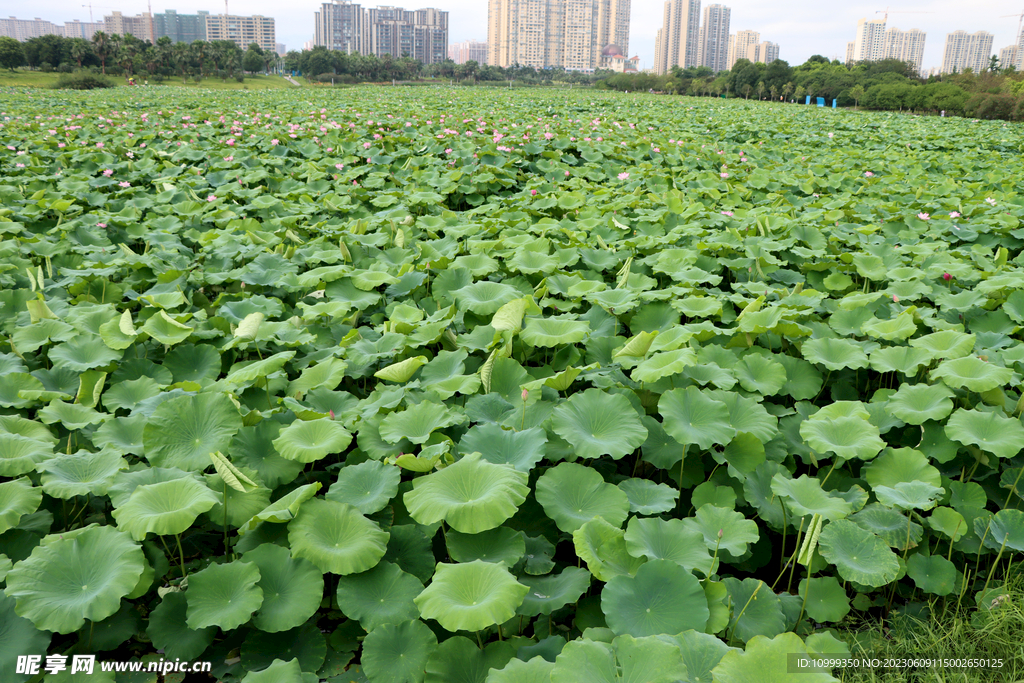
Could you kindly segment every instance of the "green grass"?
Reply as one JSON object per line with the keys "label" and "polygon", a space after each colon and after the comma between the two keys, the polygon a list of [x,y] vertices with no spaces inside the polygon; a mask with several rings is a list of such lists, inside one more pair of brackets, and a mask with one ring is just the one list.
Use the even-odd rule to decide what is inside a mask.
{"label": "green grass", "polygon": [[[151,87],[157,85],[198,90],[257,90],[295,88],[282,77],[274,75],[246,76],[244,83],[239,83],[232,79],[225,81],[215,78],[205,78],[198,84],[190,80],[187,84],[183,84],[180,78],[167,78],[161,83],[150,80]],[[18,68],[14,73],[9,70],[0,70],[0,87],[20,87],[49,88],[54,86],[61,74],[54,72],[47,73]],[[125,78],[108,74],[109,79],[119,85],[125,85]],[[138,78],[139,82],[145,82],[145,76]]]}
{"label": "green grass", "polygon": [[836,671],[836,675],[845,683],[877,683],[895,681],[915,683],[1016,683],[1024,680],[1024,582],[1014,581],[1004,595],[995,598],[996,604],[990,609],[948,607],[945,612],[936,612],[927,617],[896,616],[884,622],[864,623],[844,631],[841,638],[849,643],[854,655],[882,659],[905,659],[929,657],[949,657],[961,659],[1002,659],[1002,669],[964,669],[878,670]]}

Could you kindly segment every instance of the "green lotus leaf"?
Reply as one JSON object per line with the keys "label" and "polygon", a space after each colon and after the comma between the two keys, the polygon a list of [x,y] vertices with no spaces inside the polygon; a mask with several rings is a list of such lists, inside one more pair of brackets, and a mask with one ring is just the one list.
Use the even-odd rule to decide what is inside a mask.
{"label": "green lotus leaf", "polygon": [[858,416],[842,417],[835,420],[817,416],[804,420],[800,425],[799,431],[800,435],[814,451],[820,454],[832,453],[844,459],[858,458],[867,460],[875,457],[886,445],[879,435],[879,429],[864,418]]}
{"label": "green lotus leaf", "polygon": [[415,444],[424,444],[434,431],[464,422],[466,416],[450,410],[445,404],[436,403],[426,400],[403,411],[389,413],[380,423],[380,436],[388,443],[398,443],[404,439]]}
{"label": "green lotus leaf", "polygon": [[193,328],[179,322],[171,317],[161,309],[157,314],[150,317],[142,327],[141,331],[147,333],[150,337],[167,346],[172,346],[182,342],[192,334]]}
{"label": "green lotus leaf", "polygon": [[548,517],[555,521],[559,529],[567,533],[573,532],[595,517],[600,516],[615,526],[619,526],[625,521],[629,511],[629,500],[625,493],[617,487],[606,482],[596,470],[578,464],[563,462],[545,472],[537,481],[535,495]]}
{"label": "green lotus leaf", "polygon": [[46,426],[36,421],[29,420],[23,417],[16,415],[0,415],[0,435],[6,434],[10,434],[22,436],[38,441],[51,446],[57,443],[57,439]]}
{"label": "green lotus leaf", "polygon": [[41,480],[43,491],[56,498],[69,499],[79,495],[104,495],[112,483],[117,472],[128,468],[128,463],[115,452],[105,450],[92,453],[83,450],[73,454],[60,455],[43,462],[36,469],[42,473]]}
{"label": "green lotus leaf", "polygon": [[659,352],[640,362],[631,372],[631,379],[636,382],[652,383],[666,377],[681,373],[685,368],[697,364],[696,356],[693,350],[688,348],[681,348],[676,350]]}
{"label": "green lotus leaf", "polygon": [[282,484],[292,482],[304,468],[303,463],[283,458],[278,454],[273,444],[281,429],[281,424],[270,420],[264,420],[256,425],[240,429],[232,439],[228,452],[236,465],[250,468],[258,474],[264,485],[273,490]]}
{"label": "green lotus leaf", "polygon": [[191,477],[187,477],[140,486],[134,489],[127,501],[115,509],[112,514],[120,529],[139,541],[144,540],[147,534],[170,535],[182,533],[192,525],[200,514],[207,511],[218,502],[217,496],[206,486]]}
{"label": "green lotus leaf", "polygon": [[595,458],[605,455],[618,459],[632,452],[647,440],[647,432],[635,410],[623,395],[607,393],[599,389],[589,389],[584,392],[573,394],[571,398],[557,407],[552,415],[552,429],[572,446],[580,457]]}
{"label": "green lotus leaf", "polygon": [[476,533],[497,527],[514,514],[528,494],[527,475],[508,465],[493,464],[482,459],[479,453],[471,453],[452,465],[426,476],[416,478],[413,482],[414,489],[404,495],[404,502],[411,516],[420,524],[429,525],[445,520],[455,530],[465,533]]}
{"label": "green lotus leaf", "polygon": [[16,665],[18,657],[27,653],[37,653],[41,655],[47,652],[51,639],[51,634],[36,628],[31,621],[18,615],[15,610],[15,600],[0,589],[0,680],[16,683],[23,683],[32,677],[26,673],[16,673],[17,669]]}
{"label": "green lotus leaf", "polygon": [[423,618],[434,619],[446,630],[454,632],[459,630],[476,631],[495,624],[500,624],[512,618],[529,590],[527,586],[518,583],[503,565],[478,560],[470,563],[452,564],[439,563],[431,583],[414,600]]}
{"label": "green lotus leaf", "polygon": [[188,579],[186,623],[189,629],[198,630],[211,626],[219,626],[223,631],[228,631],[248,622],[255,611],[259,609],[263,601],[263,593],[259,585],[260,573],[256,563],[237,560],[223,564],[212,564],[203,570],[189,575]]}
{"label": "green lotus leaf", "polygon": [[675,683],[681,680],[690,680],[679,648],[674,644],[655,636],[634,638],[630,635],[621,635],[613,640],[611,644],[584,639],[568,642],[557,657],[550,675],[550,683],[624,683],[628,682],[661,683]]}
{"label": "green lotus leaf", "polygon": [[823,490],[819,480],[805,475],[794,479],[778,474],[773,477],[771,487],[773,492],[784,498],[787,505],[793,514],[798,517],[817,514],[828,520],[834,520],[846,517],[853,511],[852,506],[846,501],[836,496],[831,495]]}
{"label": "green lotus leaf", "polygon": [[38,464],[54,456],[52,445],[20,434],[0,433],[0,476],[15,477],[33,471]]}
{"label": "green lotus leaf", "polygon": [[633,577],[622,575],[610,578],[601,594],[601,607],[609,627],[618,635],[627,634],[639,637],[661,634],[676,634],[689,629],[704,631],[710,614],[706,598],[700,583],[692,573],[674,562],[660,559],[649,561],[639,568]]}
{"label": "green lotus leaf", "polygon": [[786,674],[792,657],[800,655],[810,656],[807,649],[797,634],[789,632],[780,634],[771,639],[764,636],[755,636],[747,642],[745,651],[731,650],[725,654],[719,664],[712,670],[713,680],[717,683],[778,683],[791,681],[805,683],[836,683],[837,679],[823,669],[802,669],[798,674]]}
{"label": "green lotus leaf", "polygon": [[276,501],[255,515],[238,529],[243,534],[254,529],[263,522],[280,523],[287,522],[294,519],[303,504],[315,496],[322,485],[318,482],[298,487]]}
{"label": "green lotus leaf", "polygon": [[36,378],[28,373],[16,372],[0,376],[0,406],[11,408],[24,408],[30,406],[37,400],[50,400],[72,397],[65,393],[51,393],[46,391],[44,385]]}
{"label": "green lotus leaf", "polygon": [[375,377],[397,383],[405,383],[412,377],[421,366],[425,365],[428,361],[427,356],[415,356],[387,366],[374,373]]}
{"label": "green lotus leaf", "polygon": [[901,384],[898,391],[890,397],[886,405],[886,409],[900,419],[909,424],[920,425],[929,420],[941,420],[947,417],[954,408],[951,398],[954,393],[942,385],[915,384]]}
{"label": "green lotus leaf", "polygon": [[687,671],[689,681],[693,683],[712,683],[712,676],[711,672],[718,664],[727,652],[733,651],[742,652],[742,650],[728,646],[718,638],[707,633],[702,633],[691,629],[677,635],[662,635],[656,636],[661,640],[676,645],[681,651],[682,659]]}
{"label": "green lotus leaf", "polygon": [[253,625],[261,631],[275,633],[298,627],[311,618],[320,606],[323,597],[324,583],[322,572],[307,560],[293,557],[287,548],[272,544],[266,543],[242,555],[242,560],[256,565],[260,577],[257,584],[263,595],[263,600],[253,619]]}
{"label": "green lotus leaf", "polygon": [[950,594],[955,590],[959,573],[955,565],[947,559],[939,555],[928,556],[920,553],[915,553],[907,560],[906,571],[917,587],[924,592],[942,596]]}
{"label": "green lotus leaf", "polygon": [[903,551],[917,546],[923,536],[923,527],[915,522],[911,521],[900,511],[883,505],[879,503],[872,503],[848,518],[864,529],[877,535],[891,547]]}
{"label": "green lotus leaf", "polygon": [[590,572],[601,581],[607,581],[616,576],[623,575],[634,576],[639,567],[647,560],[630,555],[624,540],[624,533],[621,529],[610,524],[601,517],[595,517],[572,532],[573,542],[576,553],[587,565]]}
{"label": "green lotus leaf", "polygon": [[830,522],[824,526],[819,537],[818,551],[827,561],[836,566],[839,575],[846,580],[874,587],[879,587],[894,581],[900,572],[898,558],[880,538],[849,520],[844,519]]}
{"label": "green lotus leaf", "polygon": [[769,586],[762,581],[750,578],[742,580],[727,576],[723,581],[728,593],[731,610],[729,629],[733,636],[745,642],[757,636],[772,637],[786,630],[786,621],[779,597],[775,595]]}
{"label": "green lotus leaf", "polygon": [[590,332],[590,325],[585,321],[562,318],[545,318],[533,317],[526,319],[524,326],[519,335],[523,343],[533,347],[554,347],[578,343],[584,340]]}
{"label": "green lotus leaf", "polygon": [[394,284],[399,280],[387,272],[363,270],[353,273],[351,277],[351,281],[359,290],[368,291],[375,289],[383,284]]}
{"label": "green lotus leaf", "polygon": [[917,331],[917,327],[914,321],[914,314],[908,310],[892,318],[885,320],[875,318],[871,319],[862,326],[861,332],[865,335],[890,341],[904,340],[914,335]]}
{"label": "green lotus leaf", "polygon": [[265,668],[250,671],[241,679],[242,683],[316,683],[319,679],[315,673],[306,673],[302,672],[299,658],[293,658],[287,661],[275,658],[270,665]]}
{"label": "green lotus leaf", "polygon": [[323,572],[345,575],[363,572],[375,566],[384,555],[389,537],[379,526],[365,517],[349,504],[319,499],[312,499],[304,503],[294,518],[288,524],[288,537],[294,557],[307,559]]}
{"label": "green lotus leaf", "polygon": [[785,367],[780,363],[759,354],[752,353],[744,357],[732,369],[741,386],[746,390],[766,396],[774,395],[780,392],[787,383],[787,375]]}
{"label": "green lotus leaf", "polygon": [[963,535],[969,531],[967,524],[964,518],[960,513],[953,509],[948,507],[936,507],[927,519],[928,525],[929,526],[954,541],[959,540]]}
{"label": "green lotus leaf", "polygon": [[997,366],[982,360],[975,356],[967,356],[955,359],[943,361],[937,368],[931,371],[930,375],[932,379],[941,379],[943,383],[954,389],[961,388],[980,393],[991,390],[1009,383],[1014,374],[1011,369]]}
{"label": "green lotus leaf", "polygon": [[717,548],[737,558],[746,552],[748,544],[757,542],[759,535],[756,521],[745,519],[743,514],[730,509],[718,507],[710,504],[704,504],[696,512],[695,517],[682,520],[686,527],[701,533],[708,548],[712,550]]}
{"label": "green lotus leaf", "polygon": [[840,622],[850,611],[850,603],[848,595],[835,577],[831,576],[816,578],[804,579],[800,581],[798,593],[802,598],[806,598],[806,612],[809,617],[819,623],[834,622]]}
{"label": "green lotus leaf", "polygon": [[713,571],[713,559],[701,532],[686,525],[683,520],[675,519],[664,520],[655,518],[645,519],[635,517],[629,520],[624,537],[627,551],[634,557],[645,557],[650,560],[663,559],[673,561],[688,570],[696,570],[709,577]]}
{"label": "green lotus leaf", "polygon": [[243,425],[238,410],[227,395],[218,393],[204,393],[196,395],[179,396],[161,403],[149,418],[143,433],[143,442],[147,460],[156,467],[174,467],[191,471],[202,471],[210,466],[209,453],[216,451],[227,452],[232,437]]}
{"label": "green lotus leaf", "polygon": [[696,444],[702,449],[708,449],[715,444],[726,444],[736,435],[736,429],[730,424],[728,407],[723,403],[708,397],[706,393],[692,386],[682,389],[672,389],[662,394],[658,404],[658,409],[663,419],[663,426],[666,432],[683,445]]}
{"label": "green lotus leaf", "polygon": [[551,673],[555,666],[554,662],[547,661],[540,654],[527,661],[515,658],[509,661],[503,669],[491,669],[484,683],[551,683]]}
{"label": "green lotus leaf", "polygon": [[577,601],[589,588],[591,581],[591,573],[585,569],[568,567],[558,574],[538,577],[524,577],[519,580],[530,589],[516,613],[527,616],[536,616],[540,614],[550,614],[554,611]]}
{"label": "green lotus leaf", "polygon": [[880,373],[885,372],[898,372],[908,376],[913,376],[917,374],[920,368],[929,364],[931,357],[927,350],[904,346],[882,347],[870,353],[870,362],[871,368]]}
{"label": "green lotus leaf", "polygon": [[220,384],[229,388],[241,386],[254,382],[260,378],[269,376],[281,371],[285,364],[295,356],[294,350],[275,354],[264,359],[235,364]]}
{"label": "green lotus leaf", "polygon": [[17,613],[33,622],[38,629],[60,633],[70,633],[82,627],[86,620],[98,622],[116,613],[120,606],[120,601],[134,589],[143,573],[145,562],[142,549],[125,534],[112,527],[91,525],[67,534],[49,536],[33,549],[29,557],[16,564],[6,577],[6,594],[17,601]]}
{"label": "green lotus leaf", "polygon": [[141,404],[148,399],[152,399],[161,393],[161,389],[157,382],[151,378],[144,376],[137,379],[117,383],[103,394],[103,404],[111,413],[118,410],[133,411]]}
{"label": "green lotus leaf", "polygon": [[914,339],[909,342],[911,347],[920,349],[928,353],[931,360],[957,359],[968,355],[975,348],[976,338],[975,334],[967,334],[953,330],[943,330]]}
{"label": "green lotus leaf", "polygon": [[452,292],[460,310],[468,310],[480,315],[488,315],[496,313],[502,306],[520,298],[522,294],[515,288],[506,284],[488,281],[479,281]]}
{"label": "green lotus leaf", "polygon": [[48,424],[59,423],[69,430],[76,430],[102,423],[108,416],[84,405],[79,404],[67,403],[58,399],[52,401],[44,408],[38,411],[37,416],[43,423]]}
{"label": "green lotus leaf", "polygon": [[669,511],[676,507],[679,494],[677,490],[665,484],[658,483],[645,479],[633,478],[622,481],[618,485],[621,490],[626,493],[630,507],[630,511],[643,515],[654,515]]}
{"label": "green lotus leaf", "polygon": [[18,326],[11,337],[15,346],[22,353],[34,352],[44,345],[53,342],[66,341],[74,337],[77,333],[73,327],[59,320],[53,319],[42,319],[27,325]]}
{"label": "green lotus leaf", "polygon": [[80,335],[75,338],[52,348],[49,352],[49,357],[56,367],[63,367],[78,373],[84,372],[90,369],[108,365],[121,359],[123,352],[109,348],[98,335]]}
{"label": "green lotus leaf", "polygon": [[162,366],[171,372],[175,382],[194,382],[204,387],[214,382],[221,373],[222,369],[222,362],[220,354],[215,347],[210,344],[180,344],[166,354]]}
{"label": "green lotus leaf", "polygon": [[507,527],[497,527],[497,528],[473,534],[466,534],[451,530],[445,533],[446,544],[450,557],[457,562],[470,562],[478,559],[490,562],[503,562],[507,567],[511,567],[526,554],[526,545],[524,533]]}
{"label": "green lotus leaf", "polygon": [[371,683],[422,683],[430,655],[437,649],[437,636],[421,621],[417,619],[397,624],[389,623],[374,628],[364,639],[361,657],[361,661],[365,675]]}
{"label": "green lotus leaf", "polygon": [[476,642],[463,636],[454,636],[443,641],[428,657],[425,669],[424,683],[482,683],[486,678],[490,670],[503,668],[516,655],[516,648],[509,642],[494,642],[481,649]]}
{"label": "green lotus leaf", "polygon": [[546,451],[547,435],[542,427],[533,427],[520,431],[504,429],[496,423],[476,424],[467,431],[460,442],[460,451],[465,453],[480,452],[484,459],[495,464],[509,464],[519,471],[528,472],[544,457]]}
{"label": "green lotus leaf", "polygon": [[810,362],[820,364],[830,371],[863,368],[868,366],[868,358],[863,349],[855,343],[846,339],[824,338],[810,340],[804,343],[801,352],[804,358]]}
{"label": "green lotus leaf", "polygon": [[337,479],[325,495],[326,499],[351,505],[365,515],[374,513],[384,508],[397,493],[401,476],[398,468],[375,461],[369,460],[357,465],[343,467],[339,470]]}
{"label": "green lotus leaf", "polygon": [[1024,512],[1014,509],[1005,509],[998,512],[993,516],[988,526],[988,532],[984,542],[988,547],[998,550],[1006,548],[1020,552],[1024,552]]}
{"label": "green lotus leaf", "polygon": [[298,378],[290,382],[286,391],[287,395],[299,398],[303,397],[309,392],[316,389],[334,390],[341,382],[347,368],[347,363],[341,359],[331,358],[304,369]]}
{"label": "green lotus leaf", "polygon": [[[492,318],[490,325],[496,331],[506,331],[519,332],[522,325],[523,316],[528,312],[538,314],[542,311],[536,304],[532,296],[527,296],[510,301],[499,308]],[[474,255],[488,258],[485,254]],[[496,267],[497,262],[490,259]],[[482,274],[474,272],[474,275],[478,276]]]}
{"label": "green lotus leaf", "polygon": [[972,445],[1003,458],[1010,458],[1018,454],[1024,446],[1024,427],[1019,420],[1005,417],[999,413],[965,409],[961,408],[952,414],[946,424],[945,433],[950,439],[968,445]]}
{"label": "green lotus leaf", "polygon": [[879,502],[885,505],[906,510],[915,509],[928,510],[935,506],[937,498],[942,496],[945,490],[940,487],[936,487],[924,482],[899,482],[895,487],[875,486],[873,490]]}
{"label": "green lotus leaf", "polygon": [[283,458],[302,463],[310,463],[321,459],[332,453],[342,453],[352,441],[352,435],[340,423],[330,419],[325,418],[307,421],[296,420],[280,431],[279,435],[273,442],[274,447]]}
{"label": "green lotus leaf", "polygon": [[398,624],[418,617],[419,613],[413,599],[423,591],[423,584],[415,577],[401,570],[398,566],[386,561],[382,561],[366,572],[339,577],[337,585],[337,604],[347,617],[358,620],[364,629],[371,631],[385,624]]}
{"label": "green lotus leaf", "polygon": [[186,622],[187,602],[185,594],[181,592],[170,592],[165,594],[159,604],[150,612],[147,634],[154,646],[164,651],[165,656],[190,660],[199,657],[213,641],[217,634],[217,627],[211,626],[196,630],[189,628]]}
{"label": "green lotus leaf", "polygon": [[107,450],[111,450],[121,454],[143,455],[144,451],[143,438],[144,428],[147,421],[146,416],[141,414],[130,417],[118,417],[106,420],[92,435],[92,441],[95,446]]}
{"label": "green lotus leaf", "polygon": [[921,481],[939,488],[942,484],[941,475],[938,469],[931,465],[925,455],[919,451],[908,448],[887,449],[877,458],[863,468],[862,473],[865,479],[872,487],[883,486],[894,487],[902,482],[912,482]]}
{"label": "green lotus leaf", "polygon": [[23,516],[33,513],[39,506],[42,501],[43,488],[33,486],[31,480],[27,477],[20,478],[0,483],[0,535],[18,525],[19,521]]}

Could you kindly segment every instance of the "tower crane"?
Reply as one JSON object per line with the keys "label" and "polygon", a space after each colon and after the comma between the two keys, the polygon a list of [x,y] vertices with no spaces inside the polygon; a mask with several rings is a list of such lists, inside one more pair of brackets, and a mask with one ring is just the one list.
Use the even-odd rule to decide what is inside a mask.
{"label": "tower crane", "polygon": [[[874,14],[883,13],[885,23],[888,24],[888,15],[890,11],[888,7],[884,10],[878,10]],[[933,11],[900,11],[898,10],[891,13],[936,13]]]}
{"label": "tower crane", "polygon": [[[81,7],[89,9],[90,13],[90,23],[94,23],[93,14],[93,9],[94,5],[90,2],[89,4],[82,4]],[[94,6],[101,9],[115,9],[110,7]]]}
{"label": "tower crane", "polygon": [[1021,34],[1021,30],[1022,22],[1024,22],[1024,11],[1018,14],[1004,15],[998,18],[1019,17],[1018,28],[1015,37],[1019,40]]}

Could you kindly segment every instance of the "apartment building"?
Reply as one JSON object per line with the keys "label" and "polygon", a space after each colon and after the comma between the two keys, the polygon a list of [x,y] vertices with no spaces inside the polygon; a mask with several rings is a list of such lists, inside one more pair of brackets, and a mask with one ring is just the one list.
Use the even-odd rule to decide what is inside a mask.
{"label": "apartment building", "polygon": [[657,35],[656,42],[654,70],[656,74],[666,74],[675,65],[686,68],[700,65],[698,58],[700,31],[700,0],[666,0],[663,12],[663,24]]}
{"label": "apartment building", "polygon": [[112,14],[103,16],[104,32],[108,35],[131,35],[140,40],[155,42],[156,39],[152,17],[148,12],[133,16],[125,15],[120,11],[113,11]]}
{"label": "apartment building", "polygon": [[350,54],[367,54],[369,43],[366,21],[366,15],[361,5],[345,0],[334,0],[322,4],[321,9],[314,13],[315,25],[313,45],[326,47],[331,50],[341,51]]}
{"label": "apartment building", "polygon": [[386,54],[396,58],[409,56],[425,64],[441,63],[447,58],[448,12],[431,8],[416,10],[406,10],[402,8],[385,6],[367,10],[368,49],[366,53],[382,57]]}
{"label": "apartment building", "polygon": [[87,40],[91,40],[95,33],[104,30],[104,24],[101,22],[83,22],[79,20],[73,20],[65,23],[63,27],[63,35],[67,38],[79,38]]}
{"label": "apartment building", "polygon": [[259,15],[247,16],[229,15],[206,15],[206,39],[210,41],[231,41],[244,50],[252,43],[256,43],[265,51],[274,52],[276,47],[275,19]]}
{"label": "apartment building", "polygon": [[924,52],[926,33],[918,29],[912,29],[907,32],[894,27],[885,31],[885,47],[884,54],[886,59],[895,59],[906,62],[912,63],[917,71],[921,70]]}
{"label": "apartment building", "polygon": [[946,35],[941,73],[961,72],[969,68],[976,74],[988,67],[992,52],[993,34],[983,31],[970,34],[963,30],[958,30]]}
{"label": "apartment building", "polygon": [[475,61],[480,64],[487,64],[487,43],[473,40],[457,43],[450,43],[448,49],[448,58],[457,64],[462,64],[468,61]]}
{"label": "apartment building", "polygon": [[885,51],[886,45],[885,34],[886,20],[877,20],[859,19],[857,26],[857,32],[850,61],[854,63],[862,61],[877,61],[885,58]]}
{"label": "apartment building", "polygon": [[726,69],[731,9],[721,4],[712,4],[704,8],[703,21],[699,29],[698,46],[698,64],[711,68],[713,72],[717,73]]}
{"label": "apartment building", "polygon": [[30,20],[20,20],[14,17],[10,17],[6,19],[0,19],[0,36],[13,38],[19,41],[24,41],[46,35],[64,35],[63,28],[48,21],[37,18]]}
{"label": "apartment building", "polygon": [[205,11],[199,11],[195,14],[180,14],[175,10],[167,10],[162,13],[157,13],[153,15],[154,34],[156,39],[166,36],[171,38],[173,42],[183,42],[190,43],[197,40],[207,41],[206,22],[209,12]]}

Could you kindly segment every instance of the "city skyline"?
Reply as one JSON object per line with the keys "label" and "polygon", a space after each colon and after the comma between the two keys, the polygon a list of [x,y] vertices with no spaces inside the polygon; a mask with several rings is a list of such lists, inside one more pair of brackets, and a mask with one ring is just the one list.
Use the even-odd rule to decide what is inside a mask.
{"label": "city skyline", "polygon": [[[880,3],[854,2],[835,7],[808,0],[790,1],[783,7],[747,0],[725,2],[731,8],[731,25],[756,31],[782,47],[779,57],[796,66],[815,54],[844,61],[847,43],[854,38],[858,20],[882,18],[885,5]],[[917,29],[929,34],[922,60],[922,71],[942,67],[946,35],[961,29],[971,35],[981,30],[993,34],[992,52],[997,55],[1003,48],[1017,44],[1018,15],[1024,6],[1015,7],[1002,0],[976,0],[969,8],[952,0],[908,0],[889,12],[887,25],[907,31]],[[229,8],[232,15],[262,15],[276,19],[276,40],[296,49],[312,39],[314,30],[312,16],[322,3],[313,1],[291,6],[283,13],[280,4],[266,0],[233,0]],[[664,4],[663,0],[633,0],[631,11],[629,45],[630,56],[639,55],[641,68],[654,68],[655,35],[662,25]],[[474,0],[433,0],[425,4],[449,13],[449,43],[487,39],[487,4]],[[75,21],[90,22],[89,9],[78,0],[37,0],[29,12],[14,14],[19,19],[41,18],[60,25]],[[94,21],[116,9],[128,16],[149,11],[148,0],[128,0],[117,2],[106,1],[104,8],[93,6]],[[173,8],[182,13],[206,9],[211,15],[224,13],[223,3],[198,3],[193,1],[185,4],[170,1],[152,5],[154,14]]]}

